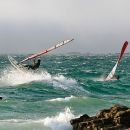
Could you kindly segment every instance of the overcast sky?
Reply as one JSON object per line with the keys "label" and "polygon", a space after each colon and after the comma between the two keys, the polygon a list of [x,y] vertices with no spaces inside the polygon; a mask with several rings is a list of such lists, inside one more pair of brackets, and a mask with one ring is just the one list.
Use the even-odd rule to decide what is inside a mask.
{"label": "overcast sky", "polygon": [[[50,47],[60,41],[73,38],[76,39],[72,43],[65,46],[56,50],[51,53],[56,53],[56,52],[60,53],[64,52],[65,53],[71,52],[92,53],[114,53],[119,52],[122,45],[124,41],[128,40],[130,43],[130,0],[0,0],[0,53],[33,53],[41,51],[46,49]],[[130,52],[130,46],[127,50],[127,52]]]}

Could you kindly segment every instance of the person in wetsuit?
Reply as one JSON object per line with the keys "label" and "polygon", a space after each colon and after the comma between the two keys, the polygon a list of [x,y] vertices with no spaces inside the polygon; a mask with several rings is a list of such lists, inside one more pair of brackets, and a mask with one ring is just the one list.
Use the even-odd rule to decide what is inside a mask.
{"label": "person in wetsuit", "polygon": [[[110,79],[108,80],[119,80],[120,78],[120,76],[119,75],[115,75]],[[106,79],[105,77],[105,81],[108,81],[107,77]]]}
{"label": "person in wetsuit", "polygon": [[120,76],[118,75],[114,75],[112,79],[120,80],[118,79],[120,79]]}
{"label": "person in wetsuit", "polygon": [[36,63],[35,60],[34,60],[32,65],[26,65],[23,67],[27,67],[29,71],[29,69],[35,70],[39,68],[41,61],[39,58]]}

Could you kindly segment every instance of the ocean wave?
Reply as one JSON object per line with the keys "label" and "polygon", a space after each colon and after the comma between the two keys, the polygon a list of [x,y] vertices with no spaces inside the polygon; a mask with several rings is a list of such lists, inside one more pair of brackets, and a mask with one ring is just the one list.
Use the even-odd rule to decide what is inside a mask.
{"label": "ocean wave", "polygon": [[60,74],[52,75],[46,71],[44,70],[40,70],[34,73],[35,72],[26,71],[28,72],[20,71],[19,71],[13,68],[9,68],[2,71],[4,72],[1,73],[0,82],[0,87],[7,87],[9,86],[14,87],[23,86],[23,84],[30,84],[30,85],[27,86],[32,86],[31,84],[40,83],[40,84],[44,86],[43,84],[47,84],[55,89],[59,89],[64,90],[70,92],[74,91],[73,92],[73,94],[80,95],[87,95],[90,93],[81,86],[78,83],[75,79],[66,77],[65,76]]}
{"label": "ocean wave", "polygon": [[70,124],[70,121],[73,117],[74,119],[74,116],[71,111],[70,108],[66,108],[65,111],[66,112],[61,112],[57,115],[53,117],[48,117],[43,120],[44,125],[47,127],[51,128],[53,130],[72,130],[72,128]]}
{"label": "ocean wave", "polygon": [[13,68],[8,68],[2,71],[4,72],[1,72],[0,83],[1,86],[7,85],[8,86],[14,86],[27,83],[38,81],[39,82],[43,82],[51,84],[55,87],[59,87],[64,89],[68,89],[68,86],[75,86],[73,85],[77,84],[76,80],[75,80],[71,78],[67,78],[62,75],[53,75],[53,76],[46,71],[45,70],[41,70],[37,72],[23,71],[19,71]]}
{"label": "ocean wave", "polygon": [[88,97],[83,96],[85,97],[78,97],[71,95],[71,96],[63,98],[56,98],[47,100],[45,101],[52,102],[67,102],[73,99],[86,99]]}
{"label": "ocean wave", "polygon": [[54,87],[56,87],[61,88],[65,90],[72,87],[77,85],[77,84],[76,80],[75,80],[71,78],[67,78],[62,75],[56,75],[58,76],[53,76],[50,82],[52,83]]}
{"label": "ocean wave", "polygon": [[67,107],[63,112],[61,112],[54,116],[48,117],[42,118],[44,119],[32,120],[33,119],[26,120],[16,119],[0,120],[0,128],[4,128],[2,129],[7,130],[9,129],[12,130],[18,128],[16,129],[22,130],[26,130],[24,129],[31,130],[72,130],[72,125],[71,127],[70,120],[74,118],[75,118],[75,117],[71,111],[70,108]]}
{"label": "ocean wave", "polygon": [[45,71],[44,72],[42,71],[41,73],[37,73],[29,72],[19,71],[13,68],[8,68],[4,70],[3,71],[1,75],[0,81],[0,85],[4,86],[3,85],[13,86],[27,83],[34,81],[39,81],[44,79],[50,77],[50,74]]}
{"label": "ocean wave", "polygon": [[62,102],[66,101],[70,101],[72,99],[77,98],[75,96],[71,95],[70,97],[60,98],[50,99],[45,101],[54,102],[58,102],[56,101],[60,102],[62,101]]}

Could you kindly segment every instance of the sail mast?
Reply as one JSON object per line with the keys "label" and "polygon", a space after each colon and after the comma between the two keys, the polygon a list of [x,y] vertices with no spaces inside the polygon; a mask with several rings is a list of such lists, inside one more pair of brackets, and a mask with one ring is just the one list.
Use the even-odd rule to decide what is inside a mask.
{"label": "sail mast", "polygon": [[21,61],[20,63],[30,60],[37,57],[45,54],[49,52],[62,46],[74,40],[75,39],[70,39],[72,40],[65,40],[61,42],[50,48],[46,50],[36,54],[30,56]]}

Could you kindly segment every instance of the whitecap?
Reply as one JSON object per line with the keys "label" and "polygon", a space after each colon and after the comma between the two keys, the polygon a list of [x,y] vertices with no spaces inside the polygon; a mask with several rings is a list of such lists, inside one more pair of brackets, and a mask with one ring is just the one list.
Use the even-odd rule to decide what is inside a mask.
{"label": "whitecap", "polygon": [[24,130],[28,128],[28,130],[72,130],[72,125],[71,127],[70,120],[74,118],[75,118],[75,117],[71,111],[70,108],[67,107],[63,112],[60,112],[54,116],[49,116],[42,119],[33,120],[31,119],[27,120],[29,119],[23,120],[25,119],[12,119],[4,120],[0,120],[1,124],[0,122],[0,127],[6,129],[4,130],[13,129],[11,130],[18,128],[16,129]]}
{"label": "whitecap", "polygon": [[45,101],[54,102],[58,102],[56,101],[60,102],[69,101],[72,99],[77,98],[75,96],[71,95],[70,97],[60,98],[50,99]]}

